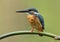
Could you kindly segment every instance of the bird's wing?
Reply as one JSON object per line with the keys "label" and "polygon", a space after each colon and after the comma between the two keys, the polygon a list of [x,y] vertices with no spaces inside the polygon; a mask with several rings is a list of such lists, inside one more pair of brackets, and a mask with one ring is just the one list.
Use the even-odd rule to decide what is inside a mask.
{"label": "bird's wing", "polygon": [[35,14],[38,18],[41,24],[42,24],[42,28],[44,29],[44,20],[43,16],[39,14]]}

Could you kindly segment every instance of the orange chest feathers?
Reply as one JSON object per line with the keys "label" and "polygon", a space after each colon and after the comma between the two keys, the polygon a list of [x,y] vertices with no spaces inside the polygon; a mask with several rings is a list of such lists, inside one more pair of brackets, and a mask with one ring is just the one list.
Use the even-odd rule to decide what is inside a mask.
{"label": "orange chest feathers", "polygon": [[33,15],[27,15],[27,17],[28,21],[32,23],[35,22],[36,17]]}
{"label": "orange chest feathers", "polygon": [[33,24],[37,24],[41,25],[40,21],[39,21],[38,17],[37,17],[33,15],[27,15],[28,22]]}
{"label": "orange chest feathers", "polygon": [[30,23],[33,28],[34,26],[37,30],[41,30],[40,29],[42,30],[42,25],[41,24],[38,18],[39,17],[37,17],[33,15],[27,15],[28,22]]}

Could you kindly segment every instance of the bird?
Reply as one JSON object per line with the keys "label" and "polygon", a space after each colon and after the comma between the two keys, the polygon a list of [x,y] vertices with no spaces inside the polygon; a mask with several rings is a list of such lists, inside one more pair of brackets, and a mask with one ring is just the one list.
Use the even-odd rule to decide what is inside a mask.
{"label": "bird", "polygon": [[15,12],[20,13],[28,13],[27,18],[27,19],[30,24],[32,28],[31,27],[31,32],[33,32],[35,28],[38,32],[43,32],[44,28],[45,30],[44,25],[44,19],[42,15],[40,14],[36,8],[28,8],[24,10],[18,10]]}

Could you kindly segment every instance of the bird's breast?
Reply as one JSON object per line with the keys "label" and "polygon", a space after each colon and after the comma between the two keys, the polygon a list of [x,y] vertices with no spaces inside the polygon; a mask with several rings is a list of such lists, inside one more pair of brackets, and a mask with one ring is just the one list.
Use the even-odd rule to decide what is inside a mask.
{"label": "bird's breast", "polygon": [[33,15],[27,15],[27,18],[29,22],[34,22],[35,20],[35,16]]}

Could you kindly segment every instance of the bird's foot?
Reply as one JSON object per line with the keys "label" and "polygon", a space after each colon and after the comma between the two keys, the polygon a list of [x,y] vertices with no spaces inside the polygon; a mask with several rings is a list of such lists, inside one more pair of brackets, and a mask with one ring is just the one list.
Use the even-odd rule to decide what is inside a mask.
{"label": "bird's foot", "polygon": [[42,37],[44,35],[42,34],[37,34]]}
{"label": "bird's foot", "polygon": [[[39,36],[43,36],[43,34],[38,34]],[[39,33],[42,32],[44,31],[39,31]]]}

